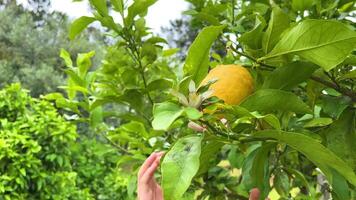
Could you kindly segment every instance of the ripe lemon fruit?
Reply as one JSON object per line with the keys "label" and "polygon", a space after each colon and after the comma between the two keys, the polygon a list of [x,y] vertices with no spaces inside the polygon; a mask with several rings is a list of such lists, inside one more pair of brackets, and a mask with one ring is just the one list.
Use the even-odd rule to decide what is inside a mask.
{"label": "ripe lemon fruit", "polygon": [[212,69],[208,74],[203,80],[200,85],[206,85],[209,81],[218,80],[208,88],[213,91],[211,96],[215,96],[223,100],[226,104],[233,105],[237,105],[254,91],[254,84],[253,79],[250,73],[247,69],[240,65],[230,64],[232,65],[219,65]]}

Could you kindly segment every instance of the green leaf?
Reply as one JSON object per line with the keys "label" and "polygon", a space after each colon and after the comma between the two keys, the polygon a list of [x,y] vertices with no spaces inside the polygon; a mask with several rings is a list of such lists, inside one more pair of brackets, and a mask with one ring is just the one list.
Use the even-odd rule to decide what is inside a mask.
{"label": "green leaf", "polygon": [[166,89],[171,88],[172,84],[173,84],[171,80],[167,79],[158,79],[153,81],[148,84],[147,89],[149,91],[160,90],[162,91]]}
{"label": "green leaf", "polygon": [[204,116],[202,115],[204,114],[195,108],[191,107],[188,107],[184,108],[184,111],[188,118],[192,120],[197,120],[201,117]]}
{"label": "green leaf", "polygon": [[258,148],[255,156],[253,162],[252,167],[249,173],[252,180],[252,183],[253,187],[258,187],[261,193],[260,199],[265,199],[267,196],[270,190],[269,181],[270,174],[269,173],[269,153],[271,149],[275,146],[275,143],[265,143],[267,144],[263,144],[260,148]]}
{"label": "green leaf", "polygon": [[298,11],[302,11],[310,9],[314,4],[314,0],[292,0],[292,6],[293,10]]}
{"label": "green leaf", "polygon": [[[331,184],[332,188],[333,199],[338,200],[351,199],[350,194],[350,189],[345,178],[340,175],[337,171],[333,170],[331,170],[332,176]],[[336,198],[335,196],[336,194]]]}
{"label": "green leaf", "polygon": [[213,161],[211,162],[209,161],[213,160],[216,161],[216,159],[215,159],[218,153],[224,144],[224,143],[214,140],[210,140],[208,141],[202,145],[200,160],[200,167],[196,175],[197,176],[198,176],[207,172],[212,165]]}
{"label": "green leaf", "polygon": [[276,170],[276,172],[273,181],[273,185],[277,192],[283,197],[288,197],[290,188],[290,184],[288,175],[282,170]]}
{"label": "green leaf", "polygon": [[178,53],[180,49],[178,48],[172,48],[170,49],[164,50],[162,53],[163,56],[166,57],[171,56],[177,53],[177,51]]}
{"label": "green leaf", "polygon": [[271,73],[267,76],[263,84],[262,88],[280,89],[285,90],[289,90],[306,80],[310,77],[317,68],[318,67],[313,64],[305,62],[298,62],[298,61],[287,65],[287,66],[277,68]]}
{"label": "green leaf", "polygon": [[108,16],[108,14],[107,1],[105,0],[89,0],[90,2],[101,16]]}
{"label": "green leaf", "polygon": [[92,17],[82,16],[74,21],[71,25],[69,31],[69,38],[72,40],[79,34],[90,24],[96,20],[96,19]]}
{"label": "green leaf", "polygon": [[176,200],[181,198],[190,185],[193,178],[197,172],[199,168],[200,162],[199,158],[201,153],[201,143],[202,137],[196,136],[188,136],[178,140],[164,158],[161,166],[162,176],[162,184],[164,196],[164,200]]}
{"label": "green leaf", "polygon": [[131,121],[131,122],[124,124],[120,126],[120,129],[124,130],[124,131],[133,133],[147,139],[149,138],[149,136],[143,123],[136,121]]}
{"label": "green leaf", "polygon": [[123,0],[110,0],[111,3],[114,9],[115,10],[120,13],[123,14],[124,8],[124,4]]}
{"label": "green leaf", "polygon": [[340,96],[336,97],[332,96],[324,95],[321,98],[321,107],[323,112],[327,114],[331,117],[337,119],[342,113],[350,104],[351,102],[351,98],[344,96]]}
{"label": "green leaf", "polygon": [[315,118],[307,122],[304,126],[305,128],[316,127],[320,127],[329,125],[334,121],[330,118]]}
{"label": "green leaf", "polygon": [[328,148],[345,161],[356,170],[356,148],[355,144],[356,138],[356,126],[355,122],[356,118],[355,110],[349,109],[343,112],[339,119],[332,124],[324,133],[324,137],[326,138],[326,143]]}
{"label": "green leaf", "polygon": [[328,71],[344,61],[356,45],[356,33],[348,26],[340,22],[327,20],[304,20],[286,32],[281,39],[270,53],[260,59],[263,60],[289,54],[297,55],[320,66],[325,70]]}
{"label": "green leaf", "polygon": [[284,12],[277,6],[274,6],[272,10],[272,11],[268,27],[262,38],[262,47],[264,51],[264,53],[266,53],[270,52],[280,39],[280,36],[284,30],[286,30],[289,26],[290,20],[288,15]]}
{"label": "green leaf", "polygon": [[276,111],[278,110],[287,112],[290,111],[297,113],[312,113],[311,109],[301,100],[294,94],[290,92],[283,91],[274,89],[263,89],[257,91],[242,102],[241,106],[246,108],[251,111],[266,111],[264,112]]}
{"label": "green leaf", "polygon": [[156,130],[167,130],[170,126],[177,118],[181,116],[184,111],[181,107],[173,103],[169,102],[165,102],[163,103],[155,104],[153,108],[153,114],[154,118],[152,122],[152,127]]}
{"label": "green leaf", "polygon": [[73,63],[71,59],[70,55],[65,49],[61,49],[60,53],[60,57],[64,60],[65,63],[68,68],[72,68],[73,67]]}
{"label": "green leaf", "polygon": [[95,55],[95,51],[93,51],[86,53],[82,53],[78,54],[77,61],[76,59],[77,66],[79,70],[79,75],[83,78],[87,74],[88,70],[91,66],[92,65],[91,60],[91,58]]}
{"label": "green leaf", "polygon": [[210,26],[203,29],[198,35],[188,50],[188,54],[183,68],[185,76],[191,75],[191,79],[197,84],[199,84],[208,72],[209,58],[209,54],[211,46],[225,27],[226,26]]}
{"label": "green leaf", "polygon": [[146,15],[148,8],[156,2],[158,1],[156,0],[135,0],[133,4],[130,7],[129,5],[127,17],[125,19],[125,24],[126,26],[130,26],[132,23],[134,19],[137,15],[143,16]]}
{"label": "green leaf", "polygon": [[246,45],[250,48],[256,50],[261,48],[262,46],[262,34],[263,30],[266,25],[266,23],[263,17],[259,15],[256,15],[255,24],[254,28],[250,31],[243,34],[241,36],[239,39],[239,43],[240,42],[245,45]]}
{"label": "green leaf", "polygon": [[303,154],[311,161],[330,177],[330,175],[326,172],[330,172],[328,168],[333,169],[339,173],[345,178],[352,184],[356,187],[356,176],[352,168],[339,157],[331,151],[314,139],[310,137],[303,134],[297,133],[280,131],[270,130],[263,131],[255,132],[254,136],[255,138],[268,139],[275,139],[281,142],[285,143]]}
{"label": "green leaf", "polygon": [[345,74],[340,77],[341,80],[348,79],[356,79],[356,70],[353,70]]}
{"label": "green leaf", "polygon": [[303,174],[303,173],[300,172],[300,171],[290,168],[283,168],[285,171],[291,175],[295,175],[294,176],[293,178],[295,179],[299,179],[308,191],[310,190],[310,186],[307,180]]}

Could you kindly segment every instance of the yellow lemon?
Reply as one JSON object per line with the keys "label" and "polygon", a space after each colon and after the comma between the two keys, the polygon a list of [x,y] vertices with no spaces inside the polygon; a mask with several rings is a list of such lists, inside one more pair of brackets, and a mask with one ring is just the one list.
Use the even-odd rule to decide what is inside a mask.
{"label": "yellow lemon", "polygon": [[201,83],[201,86],[207,84],[209,81],[218,80],[210,86],[209,89],[212,90],[212,96],[215,96],[223,100],[227,104],[233,105],[237,105],[254,91],[254,84],[253,79],[251,75],[248,70],[240,65],[218,65],[210,71],[206,77],[205,77]]}

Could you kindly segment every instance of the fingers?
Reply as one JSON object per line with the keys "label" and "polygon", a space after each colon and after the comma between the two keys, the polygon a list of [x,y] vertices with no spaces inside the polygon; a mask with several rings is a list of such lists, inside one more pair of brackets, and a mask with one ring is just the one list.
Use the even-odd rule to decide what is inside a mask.
{"label": "fingers", "polygon": [[146,171],[155,161],[157,157],[161,157],[163,154],[163,152],[155,152],[151,154],[145,161],[142,165],[139,171],[138,176],[138,178],[139,180]]}
{"label": "fingers", "polygon": [[160,159],[163,154],[161,153],[162,154],[158,154],[155,161],[153,162],[143,174],[141,177],[140,181],[143,183],[147,183],[151,180],[153,179],[154,173],[158,167],[160,162]]}
{"label": "fingers", "polygon": [[249,200],[259,200],[260,194],[260,193],[259,189],[255,188],[254,188],[250,191],[250,195]]}
{"label": "fingers", "polygon": [[152,153],[145,161],[142,165],[140,169],[138,174],[138,178],[140,178],[147,169],[156,159],[157,153],[155,152],[156,153]]}

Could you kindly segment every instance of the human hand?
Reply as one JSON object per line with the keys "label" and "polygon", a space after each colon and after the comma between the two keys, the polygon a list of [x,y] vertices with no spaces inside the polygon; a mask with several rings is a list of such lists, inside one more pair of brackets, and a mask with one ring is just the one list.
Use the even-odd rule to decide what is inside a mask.
{"label": "human hand", "polygon": [[160,186],[156,181],[154,177],[154,173],[155,171],[158,167],[160,162],[160,158],[162,157],[164,153],[162,152],[155,152],[150,155],[143,164],[140,169],[138,175],[138,200],[163,200],[163,194],[162,190]]}
{"label": "human hand", "polygon": [[[156,181],[154,177],[154,173],[155,171],[158,167],[160,162],[160,158],[162,157],[164,153],[162,152],[155,152],[150,155],[143,164],[140,169],[138,175],[138,200],[163,200],[163,194],[162,190],[160,186]],[[260,195],[260,191],[256,188],[255,188],[250,191],[250,195],[249,200],[259,200]]]}

